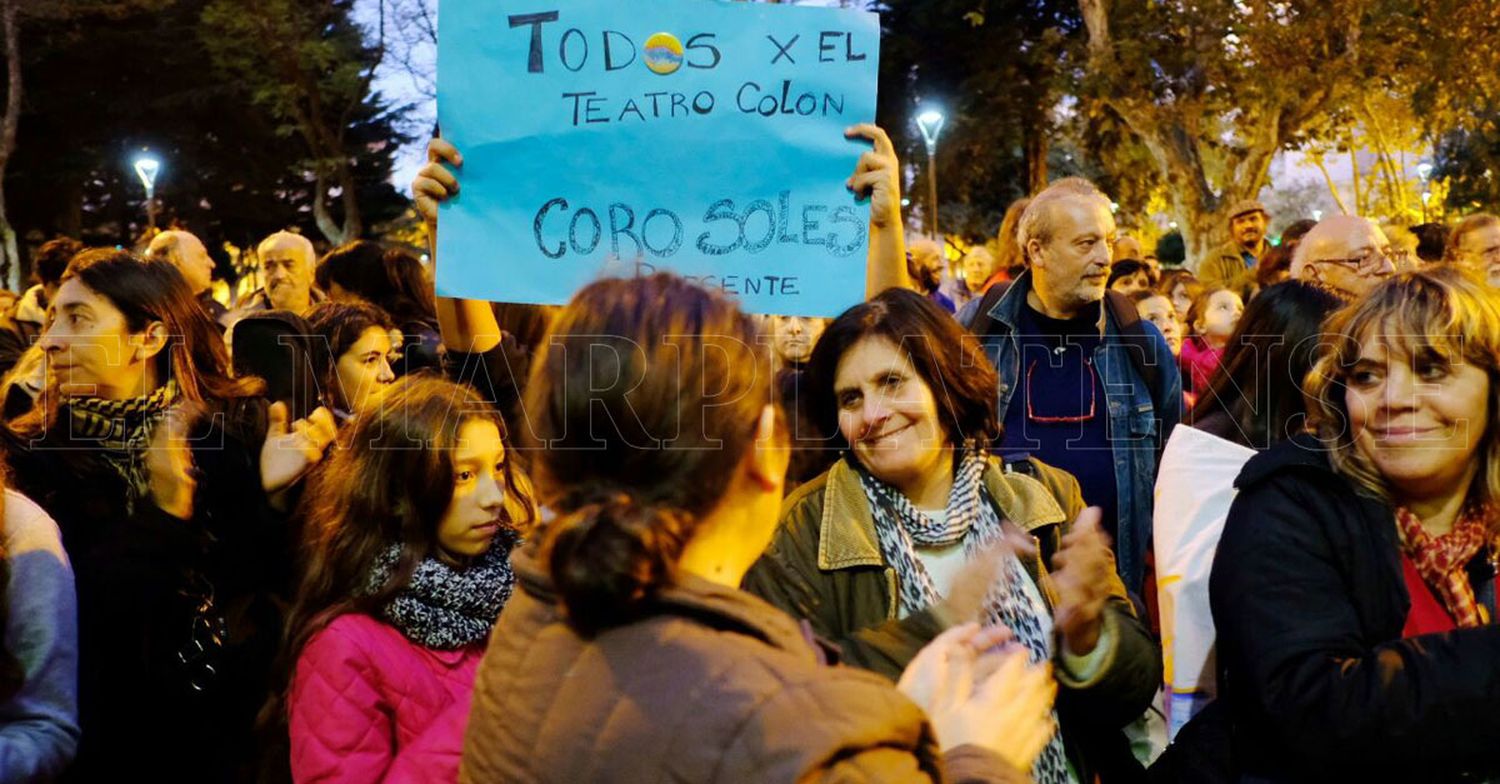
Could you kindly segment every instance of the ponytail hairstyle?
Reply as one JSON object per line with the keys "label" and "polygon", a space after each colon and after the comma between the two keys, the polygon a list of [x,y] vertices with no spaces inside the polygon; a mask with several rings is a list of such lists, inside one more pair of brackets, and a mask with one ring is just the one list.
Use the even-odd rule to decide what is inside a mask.
{"label": "ponytail hairstyle", "polygon": [[534,476],[542,502],[558,514],[541,535],[541,560],[547,565],[570,627],[586,637],[639,616],[658,590],[676,581],[676,564],[703,515],[716,506],[754,439],[761,410],[774,402],[771,356],[750,318],[727,299],[668,273],[639,278],[601,280],[582,289],[559,315],[536,363],[526,393],[526,410],[533,418]]}
{"label": "ponytail hairstyle", "polygon": [[[143,259],[129,251],[110,249],[88,249],[73,257],[61,279],[63,283],[76,279],[88,290],[105,298],[122,313],[127,329],[140,333],[154,321],[162,323],[167,339],[166,347],[153,358],[159,382],[175,381],[183,401],[206,404],[212,411],[220,410],[237,400],[263,394],[266,383],[258,377],[233,377],[228,352],[218,327],[192,293],[178,269],[168,261]],[[57,427],[58,405],[63,396],[49,391],[40,398],[42,402],[17,421],[18,426],[34,437]]]}

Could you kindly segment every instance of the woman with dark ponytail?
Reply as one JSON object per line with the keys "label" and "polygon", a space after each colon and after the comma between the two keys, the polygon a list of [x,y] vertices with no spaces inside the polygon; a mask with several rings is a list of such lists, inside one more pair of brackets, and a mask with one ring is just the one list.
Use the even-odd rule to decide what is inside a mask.
{"label": "woman with dark ponytail", "polygon": [[1051,679],[1005,642],[1004,630],[961,627],[938,638],[903,675],[900,692],[872,673],[825,666],[826,653],[795,620],[737,588],[776,528],[788,460],[788,436],[777,412],[771,360],[750,319],[726,299],[664,273],[647,278],[599,281],[583,289],[560,315],[525,393],[535,452],[533,471],[539,498],[556,516],[513,557],[518,587],[496,627],[476,681],[460,779],[473,782],[672,781],[710,782],[1020,780],[1050,734]]}

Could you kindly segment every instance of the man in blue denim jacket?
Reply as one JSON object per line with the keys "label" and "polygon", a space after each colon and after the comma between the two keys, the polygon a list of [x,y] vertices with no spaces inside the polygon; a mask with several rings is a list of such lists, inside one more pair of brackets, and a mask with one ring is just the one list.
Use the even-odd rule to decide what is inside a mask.
{"label": "man in blue denim jacket", "polygon": [[1116,543],[1117,569],[1127,588],[1139,596],[1143,590],[1146,556],[1151,543],[1154,480],[1159,452],[1182,415],[1181,377],[1168,345],[1155,326],[1137,319],[1132,308],[1108,307],[1104,294],[1111,263],[1110,241],[1116,230],[1108,199],[1086,180],[1070,178],[1056,182],[1032,201],[1020,220],[1018,238],[1029,268],[971,325],[999,372],[998,403],[1005,430],[999,450],[1008,456],[1026,453],[1075,474],[1089,504],[1101,506]]}

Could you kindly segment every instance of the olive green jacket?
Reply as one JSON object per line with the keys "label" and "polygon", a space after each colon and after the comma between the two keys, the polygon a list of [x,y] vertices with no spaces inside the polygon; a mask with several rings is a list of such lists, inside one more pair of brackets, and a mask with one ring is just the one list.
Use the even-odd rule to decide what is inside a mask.
{"label": "olive green jacket", "polygon": [[[1236,292],[1247,302],[1255,288],[1256,280],[1256,268],[1252,266],[1247,267],[1242,255],[1242,248],[1232,239],[1208,253],[1201,263],[1197,272],[1198,279],[1207,288],[1226,288]],[[1187,314],[1178,314],[1182,318],[1186,318]],[[1265,247],[1269,249],[1269,243]]]}
{"label": "olive green jacket", "polygon": [[[819,477],[798,488],[783,504],[780,526],[766,552],[747,575],[742,587],[795,617],[807,620],[815,633],[839,646],[846,662],[896,679],[916,653],[949,625],[969,619],[948,619],[941,604],[900,618],[897,575],[883,558],[868,501],[855,470],[843,460]],[[1139,619],[1115,571],[1110,572],[1112,596],[1105,609],[1104,659],[1087,681],[1077,680],[1060,663],[1055,669],[1060,688],[1058,708],[1071,751],[1094,757],[1074,735],[1091,727],[1118,737],[1118,729],[1144,714],[1162,681],[1160,649]],[[1007,470],[993,457],[983,476],[986,491],[1002,517],[1032,536],[1038,544],[1038,555],[1020,557],[1050,609],[1057,599],[1047,569],[1062,537],[1085,506],[1075,477],[1034,459],[1024,463],[1025,472]],[[1088,768],[1114,767],[1097,758]],[[1120,759],[1118,747],[1109,756]]]}

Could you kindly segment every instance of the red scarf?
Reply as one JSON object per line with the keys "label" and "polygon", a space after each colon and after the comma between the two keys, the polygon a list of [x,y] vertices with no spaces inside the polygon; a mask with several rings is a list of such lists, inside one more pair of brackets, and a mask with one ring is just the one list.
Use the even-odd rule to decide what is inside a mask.
{"label": "red scarf", "polygon": [[1396,519],[1403,549],[1424,581],[1439,597],[1459,628],[1472,628],[1486,624],[1489,620],[1477,601],[1465,567],[1493,538],[1489,524],[1489,516],[1485,510],[1468,510],[1461,515],[1449,533],[1436,537],[1430,536],[1423,527],[1420,519],[1406,508],[1396,508]]}

